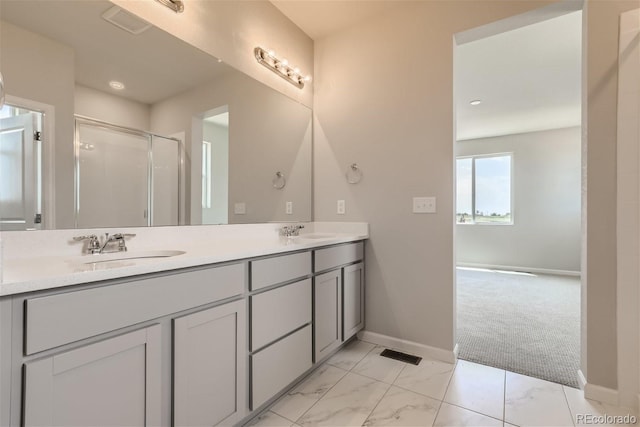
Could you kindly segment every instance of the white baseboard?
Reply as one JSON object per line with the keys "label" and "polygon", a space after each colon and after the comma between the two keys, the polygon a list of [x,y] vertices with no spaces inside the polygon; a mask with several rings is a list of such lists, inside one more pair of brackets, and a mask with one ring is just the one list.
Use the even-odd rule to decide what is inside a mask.
{"label": "white baseboard", "polygon": [[584,390],[587,383],[587,382],[586,378],[583,373],[582,370],[578,370],[577,373],[577,377],[579,385],[580,390]]}
{"label": "white baseboard", "polygon": [[606,403],[617,406],[619,404],[619,400],[618,391],[613,389],[586,383],[584,387],[584,397],[588,399],[595,400],[604,403]]}
{"label": "white baseboard", "polygon": [[430,358],[451,363],[455,363],[457,359],[457,346],[451,351],[429,346],[411,341],[396,338],[368,331],[364,331],[357,333],[360,340],[402,351],[411,354],[426,358]]}
{"label": "white baseboard", "polygon": [[495,265],[489,264],[467,263],[457,263],[457,267],[479,268],[486,269],[495,270],[514,271],[535,273],[542,274],[558,275],[578,277],[582,274],[580,271],[563,270],[551,269],[537,268],[517,266]]}

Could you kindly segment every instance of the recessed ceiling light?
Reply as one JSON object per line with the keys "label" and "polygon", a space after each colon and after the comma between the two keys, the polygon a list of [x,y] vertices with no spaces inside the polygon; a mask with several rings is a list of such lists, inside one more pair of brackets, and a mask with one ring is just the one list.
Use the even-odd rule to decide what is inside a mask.
{"label": "recessed ceiling light", "polygon": [[476,106],[481,104],[482,102],[482,100],[477,99],[475,100],[471,100],[469,104],[473,106]]}
{"label": "recessed ceiling light", "polygon": [[116,81],[110,81],[109,84],[110,87],[116,90],[122,90],[126,87],[125,86],[122,82]]}

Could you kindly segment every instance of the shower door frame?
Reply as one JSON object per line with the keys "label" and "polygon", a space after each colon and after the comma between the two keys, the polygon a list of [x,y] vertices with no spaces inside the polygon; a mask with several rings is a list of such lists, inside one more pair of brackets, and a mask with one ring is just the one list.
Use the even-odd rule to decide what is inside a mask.
{"label": "shower door frame", "polygon": [[174,225],[180,225],[181,221],[181,214],[180,203],[182,194],[181,190],[183,170],[184,142],[178,138],[166,136],[151,132],[114,124],[104,121],[81,115],[74,115],[74,226],[77,230],[78,226],[80,199],[80,140],[79,129],[80,125],[89,125],[100,129],[120,132],[136,136],[148,138],[147,160],[147,227],[153,226],[153,204],[154,200],[153,195],[154,186],[153,179],[153,137],[174,141],[178,144],[177,169],[178,174],[177,179],[177,223]]}

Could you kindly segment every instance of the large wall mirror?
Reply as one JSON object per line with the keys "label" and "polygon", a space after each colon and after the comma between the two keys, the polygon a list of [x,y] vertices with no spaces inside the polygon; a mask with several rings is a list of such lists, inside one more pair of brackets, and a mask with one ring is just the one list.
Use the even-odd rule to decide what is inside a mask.
{"label": "large wall mirror", "polygon": [[31,0],[1,2],[0,66],[5,82],[6,104],[0,111],[0,230],[5,230],[245,223],[311,220],[311,166],[312,144],[310,109],[106,1]]}

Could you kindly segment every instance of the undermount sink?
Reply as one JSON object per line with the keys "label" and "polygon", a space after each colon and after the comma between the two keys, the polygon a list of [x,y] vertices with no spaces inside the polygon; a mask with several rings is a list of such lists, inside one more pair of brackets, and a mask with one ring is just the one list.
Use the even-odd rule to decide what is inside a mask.
{"label": "undermount sink", "polygon": [[94,264],[141,259],[160,258],[164,258],[178,256],[186,253],[185,251],[177,250],[155,250],[151,251],[143,251],[121,252],[83,256],[81,262],[83,264]]}

